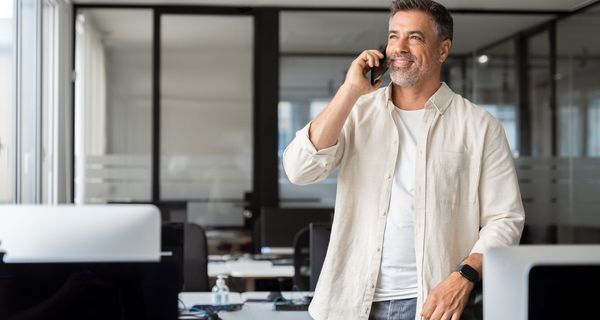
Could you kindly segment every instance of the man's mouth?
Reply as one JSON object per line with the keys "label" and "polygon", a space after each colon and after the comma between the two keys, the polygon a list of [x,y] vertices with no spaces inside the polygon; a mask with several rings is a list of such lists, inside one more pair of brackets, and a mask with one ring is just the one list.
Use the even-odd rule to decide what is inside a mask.
{"label": "man's mouth", "polygon": [[392,65],[393,67],[402,68],[406,68],[411,66],[414,62],[414,61],[407,59],[399,58],[397,58],[392,60]]}

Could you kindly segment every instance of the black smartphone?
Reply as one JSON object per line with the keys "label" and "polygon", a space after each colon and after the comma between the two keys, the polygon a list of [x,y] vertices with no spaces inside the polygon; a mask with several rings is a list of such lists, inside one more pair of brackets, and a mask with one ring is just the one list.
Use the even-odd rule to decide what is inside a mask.
{"label": "black smartphone", "polygon": [[372,85],[374,85],[377,80],[381,79],[382,76],[387,72],[388,68],[386,56],[386,48],[385,48],[380,52],[382,52],[384,56],[383,58],[379,60],[379,66],[378,66],[371,68],[370,75],[370,80]]}

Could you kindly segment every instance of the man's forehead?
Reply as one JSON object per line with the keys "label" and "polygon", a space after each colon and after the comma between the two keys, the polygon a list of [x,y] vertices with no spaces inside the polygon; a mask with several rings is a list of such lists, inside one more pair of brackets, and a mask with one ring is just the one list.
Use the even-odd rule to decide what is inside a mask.
{"label": "man's forehead", "polygon": [[389,25],[389,31],[392,32],[421,31],[424,32],[435,32],[433,21],[431,16],[423,11],[415,10],[408,11],[400,11],[395,14],[390,18]]}

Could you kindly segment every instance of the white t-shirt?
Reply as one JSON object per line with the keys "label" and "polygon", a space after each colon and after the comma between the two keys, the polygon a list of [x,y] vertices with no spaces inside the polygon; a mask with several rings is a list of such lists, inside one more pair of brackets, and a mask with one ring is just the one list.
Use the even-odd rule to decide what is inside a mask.
{"label": "white t-shirt", "polygon": [[374,301],[380,301],[413,298],[417,297],[417,279],[414,240],[414,198],[415,162],[417,142],[419,137],[424,109],[409,111],[395,108],[394,117],[398,130],[399,138],[399,148],[396,163],[394,180],[392,186],[389,212],[384,237],[381,265],[374,297]]}

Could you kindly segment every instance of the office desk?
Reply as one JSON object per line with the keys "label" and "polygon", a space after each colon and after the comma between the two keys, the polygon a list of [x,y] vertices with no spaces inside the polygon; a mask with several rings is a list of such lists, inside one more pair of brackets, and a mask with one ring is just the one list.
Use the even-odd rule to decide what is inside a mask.
{"label": "office desk", "polygon": [[[230,312],[220,312],[218,316],[224,320],[248,320],[252,319],[277,320],[312,320],[307,311],[274,311],[272,302],[246,302],[240,311]],[[179,299],[184,303],[187,308],[191,308],[195,304],[199,304],[210,303],[211,299],[211,292],[184,292],[179,294]],[[238,301],[244,301],[248,299],[264,299],[270,292],[246,292],[244,293],[230,293],[230,302],[234,303]],[[285,299],[293,299],[302,297],[303,295],[312,294],[311,292],[282,292]]]}
{"label": "office desk", "polygon": [[208,262],[208,275],[213,278],[220,274],[225,274],[234,277],[244,278],[245,282],[245,290],[251,292],[255,290],[255,279],[278,278],[290,278],[294,276],[294,270],[293,266],[282,266],[274,265],[269,261],[260,261],[248,259],[239,259],[234,261],[220,262]]}

